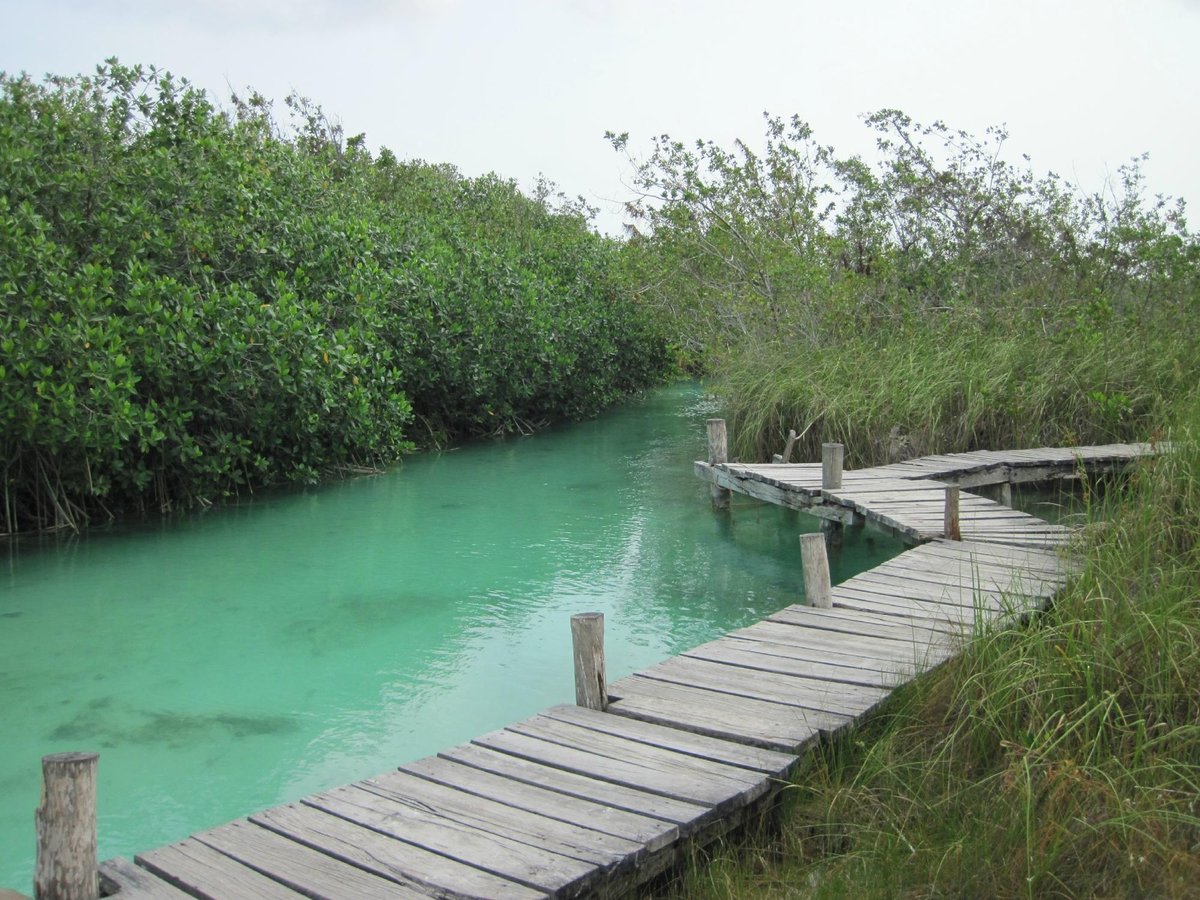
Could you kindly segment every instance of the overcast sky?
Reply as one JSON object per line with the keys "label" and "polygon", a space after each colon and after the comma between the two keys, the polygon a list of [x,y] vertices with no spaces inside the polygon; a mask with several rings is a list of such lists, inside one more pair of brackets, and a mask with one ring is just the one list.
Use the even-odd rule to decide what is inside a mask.
{"label": "overcast sky", "polygon": [[763,133],[761,113],[797,114],[813,126],[816,138],[844,154],[869,152],[874,142],[859,117],[882,107],[898,107],[919,120],[937,119],[980,134],[990,124],[1007,124],[1013,153],[1030,153],[1036,171],[1053,170],[1093,192],[1129,158],[1148,151],[1148,188],[1190,200],[1192,230],[1200,226],[1200,0],[1005,0],[823,0],[697,0],[693,2],[606,0],[0,0],[0,69],[34,75],[88,73],[104,58],[156,64],[211,91],[218,101],[249,86],[279,101],[293,89],[315,100],[351,134],[366,132],[369,147],[388,146],[400,157],[452,163],[469,175],[493,171],[531,185],[539,172],[603,209],[600,225],[618,231],[620,202],[630,197],[628,164],[603,141],[604,130],[629,131],[631,150],[645,150],[653,134],[757,142]]}

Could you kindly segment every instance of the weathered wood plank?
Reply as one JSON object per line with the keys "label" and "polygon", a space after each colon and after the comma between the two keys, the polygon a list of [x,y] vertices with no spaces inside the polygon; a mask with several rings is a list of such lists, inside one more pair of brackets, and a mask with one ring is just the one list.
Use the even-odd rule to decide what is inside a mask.
{"label": "weathered wood plank", "polygon": [[608,804],[614,808],[665,821],[677,825],[687,825],[705,816],[711,808],[695,802],[682,801],[553,767],[479,745],[463,744],[441,752],[439,757],[518,781],[543,787],[566,796]]}
{"label": "weathered wood plank", "polygon": [[484,798],[497,801],[513,807],[597,830],[642,844],[650,851],[657,850],[678,838],[678,829],[674,824],[655,818],[626,811],[615,807],[549,790],[439,757],[428,757],[401,767],[401,771]]}
{"label": "weathered wood plank", "polygon": [[[526,886],[408,842],[387,836],[318,808],[301,804],[286,804],[254,815],[252,821],[291,840],[436,897],[459,898],[492,898],[508,900],[530,900],[544,895],[542,891]],[[249,892],[244,896],[258,896]]]}
{"label": "weathered wood plank", "polygon": [[592,711],[572,706],[556,706],[544,711],[541,715],[642,743],[778,777],[785,777],[796,763],[796,757],[790,754],[775,752],[643,722],[616,715],[598,715]]}
{"label": "weathered wood plank", "polygon": [[433,809],[439,815],[473,829],[486,831],[602,867],[631,865],[645,853],[644,843],[609,834],[584,826],[529,811],[487,798],[469,794],[452,787],[429,781],[403,771],[395,771],[358,782],[357,786],[399,803],[419,809]]}
{"label": "weathered wood plank", "polygon": [[639,677],[664,681],[676,684],[792,706],[814,711],[857,717],[886,697],[891,691],[883,689],[794,676],[750,671],[734,666],[685,657],[675,657],[638,673]]}
{"label": "weathered wood plank", "polygon": [[145,869],[122,857],[116,857],[100,863],[98,869],[100,885],[103,896],[117,898],[117,900],[191,900],[192,895],[184,892]]}
{"label": "weathered wood plank", "polygon": [[754,642],[715,641],[681,654],[686,657],[758,671],[812,678],[847,684],[871,687],[893,687],[911,677],[912,669],[896,671],[898,664],[892,663],[893,669],[838,665],[825,660],[813,659],[814,653],[805,653],[797,648],[789,648],[785,645],[769,645],[775,652],[765,652],[755,648]]}
{"label": "weathered wood plank", "polygon": [[729,789],[757,790],[762,784],[764,773],[686,754],[670,749],[643,743],[618,735],[586,728],[577,724],[542,716],[538,716],[509,726],[506,730],[526,735],[568,747],[617,759],[635,758],[641,763],[665,766],[674,771],[680,771],[690,777],[728,783]]}
{"label": "weathered wood plank", "polygon": [[356,786],[338,787],[307,798],[302,802],[368,828],[517,882],[550,893],[577,894],[598,872],[593,864],[468,826],[439,815],[435,812],[393,800]]}
{"label": "weathered wood plank", "polygon": [[836,731],[851,721],[850,717],[750,699],[633,676],[629,676],[609,687],[615,698],[609,709],[614,713],[720,738],[740,741],[765,748],[794,753],[822,733]]}
{"label": "weathered wood plank", "polygon": [[931,660],[940,661],[957,650],[957,642],[939,633],[936,640],[924,642],[905,641],[862,635],[855,635],[775,621],[766,620],[731,633],[728,637],[751,644],[763,644],[769,647],[779,645],[817,654],[822,658],[836,660],[846,665],[857,664],[867,668],[890,664],[919,666]]}
{"label": "weathered wood plank", "polygon": [[945,639],[947,635],[959,634],[956,629],[943,623],[934,624],[911,621],[897,621],[893,616],[872,616],[836,608],[831,610],[818,610],[798,605],[784,608],[769,616],[767,621],[804,626],[811,628],[823,628],[831,631],[889,639],[903,645],[923,647],[935,640]]}
{"label": "weathered wood plank", "polygon": [[273,878],[269,877],[194,839],[187,840],[137,855],[137,864],[185,890],[190,895],[209,898],[228,898],[253,897],[265,900],[296,900],[304,895]]}
{"label": "weathered wood plank", "polygon": [[724,811],[745,802],[743,795],[747,793],[762,792],[757,785],[748,785],[732,778],[711,778],[703,781],[684,765],[645,759],[618,759],[508,730],[501,730],[476,738],[474,743],[550,766],[605,781],[711,807]]}
{"label": "weathered wood plank", "polygon": [[240,820],[195,835],[194,839],[307,896],[340,900],[345,897],[372,900],[385,896],[419,900],[426,895],[333,858],[244,820]]}

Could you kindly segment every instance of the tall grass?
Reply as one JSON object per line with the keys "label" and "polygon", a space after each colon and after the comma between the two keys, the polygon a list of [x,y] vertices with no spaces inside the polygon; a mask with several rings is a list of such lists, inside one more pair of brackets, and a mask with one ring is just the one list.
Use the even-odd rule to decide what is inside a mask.
{"label": "tall grass", "polygon": [[844,442],[849,465],[885,463],[930,453],[1145,440],[1163,432],[1171,405],[1194,389],[1195,338],[1185,330],[1130,321],[1122,327],[1097,331],[1071,326],[1049,334],[1028,328],[977,327],[965,316],[949,316],[939,322],[851,333],[829,341],[818,353],[781,343],[730,357],[715,385],[724,398],[736,455],[747,461],[768,459],[781,449],[789,428],[803,434],[796,459],[816,459],[822,441]]}
{"label": "tall grass", "polygon": [[692,870],[676,892],[691,897],[891,897],[897,896],[1102,897],[1195,897],[1200,883],[1200,498],[1200,416],[1195,405],[1174,434],[1174,451],[1142,467],[1116,499],[1118,509],[1084,549],[1084,570],[1034,624],[993,631],[973,641],[959,657],[897,693],[882,714],[811,755],[790,791],[790,806],[780,834],[719,853],[713,865]]}

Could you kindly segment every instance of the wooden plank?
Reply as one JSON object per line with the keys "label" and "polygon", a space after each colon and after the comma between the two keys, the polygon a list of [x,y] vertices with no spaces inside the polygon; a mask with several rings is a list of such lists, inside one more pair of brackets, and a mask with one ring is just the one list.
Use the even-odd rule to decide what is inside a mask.
{"label": "wooden plank", "polygon": [[688,657],[674,657],[637,674],[642,677],[796,707],[854,717],[858,716],[885,698],[891,691],[882,689],[793,676],[748,671],[740,668]]}
{"label": "wooden plank", "polygon": [[957,542],[941,538],[938,542],[918,546],[888,561],[897,565],[918,566],[930,565],[954,570],[970,565],[999,571],[1018,572],[1035,572],[1042,576],[1062,577],[1068,566],[1054,554],[1043,551],[1015,551],[1005,547],[1003,555],[993,546],[976,542]]}
{"label": "wooden plank", "polygon": [[[848,582],[840,586],[836,598],[855,597],[892,603],[913,610],[913,615],[927,615],[936,611],[984,609],[994,611],[1006,609],[1027,599],[1026,595],[1016,592],[1009,593],[980,590],[966,586],[958,587],[925,585],[926,591],[918,582],[898,582],[891,584],[882,584],[861,580],[852,584]],[[1033,599],[1042,600],[1050,595],[1035,595]]]}
{"label": "wooden plank", "polygon": [[1022,593],[1026,594],[1051,595],[1061,588],[1066,580],[1060,578],[1038,577],[1031,573],[1020,573],[982,568],[956,567],[959,571],[952,571],[950,567],[943,567],[942,571],[925,570],[918,564],[910,566],[901,561],[862,573],[845,583],[863,584],[872,583],[907,582],[916,587],[927,585],[934,588],[949,587],[996,594]]}
{"label": "wooden plank", "polygon": [[137,855],[139,865],[181,888],[190,895],[209,898],[223,898],[252,897],[270,900],[295,900],[303,895],[275,879],[267,876],[194,839],[186,840]]}
{"label": "wooden plank", "polygon": [[748,699],[631,676],[610,686],[610,692],[617,691],[616,699],[609,707],[613,713],[725,739],[735,740],[762,747],[794,753],[823,732],[837,731],[850,721],[850,717]]}
{"label": "wooden plank", "polygon": [[426,780],[401,770],[366,779],[355,785],[391,800],[420,809],[433,809],[439,815],[468,827],[500,835],[602,867],[625,866],[644,856],[645,844],[530,811],[493,800],[469,794],[452,787]]}
{"label": "wooden plank", "polygon": [[903,645],[924,647],[934,640],[959,633],[956,629],[943,623],[935,624],[898,621],[892,616],[872,616],[835,608],[831,610],[816,610],[810,607],[796,605],[780,610],[768,617],[768,621],[810,627],[824,628],[831,631],[889,639]]}
{"label": "wooden plank", "polygon": [[617,809],[663,820],[675,825],[689,824],[706,815],[710,808],[702,804],[665,797],[658,794],[626,787],[542,764],[478,745],[463,744],[441,752],[440,757],[514,780],[539,786],[566,796],[607,804]]}
{"label": "wooden plank", "polygon": [[957,651],[956,642],[939,633],[934,641],[899,641],[862,635],[854,635],[774,621],[766,620],[731,633],[728,637],[750,643],[764,643],[769,646],[780,645],[821,654],[826,658],[842,660],[847,664],[869,658],[865,665],[892,663],[920,665],[930,659],[940,660]]}
{"label": "wooden plank", "polygon": [[122,857],[116,857],[100,863],[98,871],[102,895],[120,900],[191,900],[192,895],[186,893],[159,878],[151,872]]}
{"label": "wooden plank", "polygon": [[766,773],[741,768],[664,748],[638,742],[621,736],[586,728],[569,722],[538,716],[510,726],[506,730],[617,760],[635,759],[639,764],[660,766],[683,773],[688,777],[697,778],[724,785],[730,791],[743,790],[760,792]]}
{"label": "wooden plank", "polygon": [[[542,892],[408,842],[387,836],[318,808],[301,804],[287,804],[254,815],[252,821],[291,840],[399,883],[438,897],[470,897],[521,900],[544,896]],[[243,896],[258,896],[249,892]]]}
{"label": "wooden plank", "polygon": [[744,794],[757,792],[756,797],[764,791],[767,778],[760,779],[761,786],[748,785],[729,779],[700,780],[683,765],[666,763],[655,760],[618,759],[503,729],[475,739],[474,743],[550,766],[605,781],[711,807],[719,814],[742,804]]}
{"label": "wooden plank", "polygon": [[893,569],[886,572],[864,572],[838,586],[850,586],[873,590],[880,588],[902,592],[903,596],[938,599],[944,596],[944,592],[975,594],[997,598],[1014,594],[1023,595],[1050,596],[1061,588],[1061,582],[1047,582],[1028,579],[1022,584],[1017,584],[1007,578],[994,578],[984,575],[977,578],[970,572],[955,576],[946,573],[940,582],[936,576],[924,576],[915,570]]}
{"label": "wooden plank", "polygon": [[596,875],[597,867],[587,862],[464,825],[416,806],[395,801],[351,784],[305,798],[302,802],[368,828],[517,882],[550,893],[577,893]]}
{"label": "wooden plank", "polygon": [[1067,575],[1073,567],[1067,560],[1055,553],[1035,550],[1024,550],[975,542],[953,542],[940,539],[920,546],[907,552],[918,554],[913,559],[937,558],[955,560],[977,560],[999,566],[1009,566],[1016,569]]}
{"label": "wooden plank", "polygon": [[373,900],[385,896],[418,900],[428,895],[374,875],[313,850],[245,820],[240,820],[195,835],[194,839],[308,896],[340,900],[354,898]]}
{"label": "wooden plank", "polygon": [[439,757],[429,757],[401,766],[401,771],[484,798],[494,800],[513,807],[590,828],[642,844],[650,851],[656,851],[677,839],[679,832],[674,824],[600,803],[571,796],[505,777]]}
{"label": "wooden plank", "polygon": [[988,609],[972,609],[953,606],[936,606],[930,604],[928,610],[915,603],[908,605],[901,601],[891,601],[881,596],[848,596],[835,598],[835,606],[842,609],[893,616],[899,618],[915,619],[924,624],[943,623],[972,635],[982,623],[991,621],[997,613]]}
{"label": "wooden plank", "polygon": [[[839,665],[823,660],[811,659],[815,654],[805,654],[799,650],[789,654],[785,645],[771,645],[777,652],[764,652],[753,650],[753,642],[715,641],[682,654],[686,657],[759,671],[827,680],[840,683],[872,687],[893,687],[909,679],[913,670],[901,671]],[[743,644],[750,644],[751,648],[747,649]]]}
{"label": "wooden plank", "polygon": [[1024,553],[1024,559],[1018,559],[1019,553],[1006,558],[993,553],[976,552],[968,544],[962,549],[954,550],[955,542],[947,542],[934,545],[921,545],[888,562],[903,567],[928,567],[934,570],[946,570],[950,572],[982,570],[1003,574],[1016,574],[1031,573],[1044,580],[1063,580],[1066,576],[1066,567],[1061,561],[1043,553],[1044,562]]}
{"label": "wooden plank", "polygon": [[630,719],[624,716],[601,714],[576,706],[563,705],[544,710],[541,716],[551,718],[658,747],[782,778],[793,768],[796,762],[795,756],[717,739]]}

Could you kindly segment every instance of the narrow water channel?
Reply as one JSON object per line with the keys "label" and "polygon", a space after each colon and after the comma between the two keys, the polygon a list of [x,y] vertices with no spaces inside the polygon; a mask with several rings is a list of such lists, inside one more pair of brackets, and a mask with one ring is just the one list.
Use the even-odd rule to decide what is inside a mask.
{"label": "narrow water channel", "polygon": [[[151,848],[264,807],[380,772],[573,698],[568,619],[575,611],[605,612],[609,676],[615,679],[799,600],[799,532],[816,529],[816,519],[735,497],[732,516],[715,515],[690,463],[704,453],[704,419],[715,412],[697,384],[668,387],[592,421],[523,438],[475,444],[452,452],[414,456],[390,473],[302,491],[277,493],[187,517],[97,530],[78,538],[0,543],[0,885],[30,891],[41,755],[64,750],[99,750],[100,858]],[[832,563],[835,582],[890,558],[901,546],[879,535],[853,532]]]}

